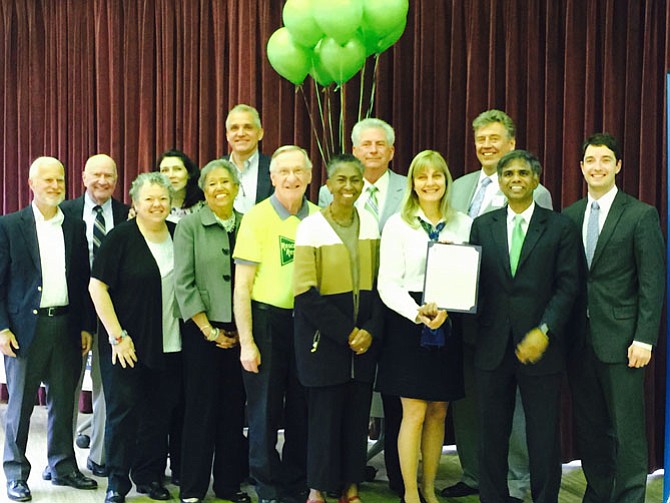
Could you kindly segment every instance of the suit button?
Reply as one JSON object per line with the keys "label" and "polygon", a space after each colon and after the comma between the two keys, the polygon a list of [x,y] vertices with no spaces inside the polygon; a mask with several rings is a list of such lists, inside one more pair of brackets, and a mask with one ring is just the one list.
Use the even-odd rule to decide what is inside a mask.
{"label": "suit button", "polygon": [[37,315],[38,314],[38,310],[34,309],[33,312],[34,315]]}
{"label": "suit button", "polygon": [[39,287],[37,288],[40,293],[42,291],[42,287],[41,286],[37,286]]}

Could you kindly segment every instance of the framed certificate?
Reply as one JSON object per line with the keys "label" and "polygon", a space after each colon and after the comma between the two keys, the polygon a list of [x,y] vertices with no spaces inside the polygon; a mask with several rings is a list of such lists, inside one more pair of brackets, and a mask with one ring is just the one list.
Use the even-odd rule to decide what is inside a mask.
{"label": "framed certificate", "polygon": [[444,309],[450,312],[460,312],[473,314],[477,312],[478,289],[481,257],[481,247],[473,245],[439,243],[440,242],[428,242],[423,295],[423,303],[430,302],[436,303],[440,309]]}

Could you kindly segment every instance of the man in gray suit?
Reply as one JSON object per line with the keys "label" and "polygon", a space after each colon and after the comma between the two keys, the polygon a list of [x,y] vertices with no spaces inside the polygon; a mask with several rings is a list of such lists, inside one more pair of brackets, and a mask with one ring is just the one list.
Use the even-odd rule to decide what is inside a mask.
{"label": "man in gray suit", "polygon": [[585,253],[583,260],[584,277],[583,284],[585,299],[576,304],[583,309],[576,315],[579,336],[573,344],[568,370],[572,392],[576,437],[587,485],[583,502],[644,503],[645,497],[648,456],[645,429],[644,375],[658,337],[665,289],[665,246],[656,209],[619,190],[614,179],[622,167],[620,149],[615,138],[606,133],[597,133],[583,143],[581,169],[588,188],[588,196],[565,209],[564,213],[574,221],[582,231]]}
{"label": "man in gray suit", "polygon": [[[364,164],[364,188],[356,203],[359,208],[371,212],[378,221],[380,233],[386,221],[390,216],[398,211],[406,186],[407,180],[405,176],[397,174],[390,169],[389,165],[394,155],[395,132],[391,126],[383,120],[375,118],[366,118],[354,125],[351,135],[353,147],[352,153]],[[405,492],[400,469],[397,446],[397,441],[402,415],[402,410],[399,397],[382,395],[384,415],[383,439],[385,463],[390,488],[401,496]],[[332,196],[325,184],[319,190],[319,206],[326,207],[332,200]],[[374,393],[372,410],[379,408],[379,394]]]}
{"label": "man in gray suit", "polygon": [[[389,168],[389,164],[393,158],[395,135],[393,128],[383,120],[375,118],[368,118],[360,121],[353,127],[351,135],[353,147],[353,155],[359,159],[365,167],[363,192],[356,203],[361,209],[368,209],[378,221],[380,232],[389,217],[398,211],[406,185],[406,177],[395,173]],[[332,200],[332,196],[324,184],[319,190],[319,206],[326,207]]]}
{"label": "man in gray suit", "polygon": [[[516,147],[515,125],[512,119],[503,111],[492,109],[481,113],[472,123],[477,157],[481,165],[481,169],[456,179],[451,190],[451,206],[457,210],[468,214],[472,219],[508,204],[498,182],[497,165],[501,158]],[[471,320],[465,320],[464,333],[464,373],[466,398],[453,403],[455,437],[463,473],[459,482],[442,490],[441,495],[447,497],[460,497],[478,493],[479,481],[477,399],[474,372],[474,359],[475,327]],[[512,433],[510,439],[508,483],[511,497],[522,501],[529,488],[530,480],[525,429],[525,418],[518,391]],[[551,194],[543,185],[539,184],[533,192],[533,198],[538,205],[552,210]]]}

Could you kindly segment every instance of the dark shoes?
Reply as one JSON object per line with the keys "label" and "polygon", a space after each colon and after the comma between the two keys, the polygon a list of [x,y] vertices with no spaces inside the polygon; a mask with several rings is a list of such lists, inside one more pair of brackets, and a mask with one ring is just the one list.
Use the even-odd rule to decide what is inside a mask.
{"label": "dark shoes", "polygon": [[42,479],[46,481],[50,481],[52,477],[49,465],[47,465],[44,469],[42,473]]}
{"label": "dark shoes", "polygon": [[101,465],[96,463],[89,458],[88,457],[86,465],[88,470],[90,470],[93,475],[99,477],[108,477],[108,471],[105,465]]}
{"label": "dark shoes", "polygon": [[64,476],[58,477],[52,475],[51,479],[52,485],[63,486],[69,486],[76,489],[89,490],[97,489],[97,482],[91,478],[84,476],[80,471],[76,470]]}
{"label": "dark shoes", "polygon": [[148,495],[150,499],[159,500],[167,500],[171,499],[170,493],[159,481],[154,481],[147,485],[137,485],[137,492]]}
{"label": "dark shoes", "polygon": [[25,480],[8,480],[7,483],[7,495],[10,500],[15,501],[21,502],[30,501],[32,497],[30,490]]}
{"label": "dark shoes", "polygon": [[125,496],[116,491],[112,490],[108,490],[110,491],[107,491],[104,503],[124,503],[125,501]]}
{"label": "dark shoes", "polygon": [[233,492],[228,492],[216,493],[216,497],[225,500],[230,501],[234,503],[251,503],[251,497],[246,493],[240,490]]}
{"label": "dark shoes", "polygon": [[523,503],[524,500],[522,499],[511,496],[510,496],[508,500],[508,503]]}
{"label": "dark shoes", "polygon": [[455,498],[478,494],[479,492],[477,488],[473,488],[462,482],[458,482],[457,484],[444,488],[440,493],[441,496],[449,498]]}

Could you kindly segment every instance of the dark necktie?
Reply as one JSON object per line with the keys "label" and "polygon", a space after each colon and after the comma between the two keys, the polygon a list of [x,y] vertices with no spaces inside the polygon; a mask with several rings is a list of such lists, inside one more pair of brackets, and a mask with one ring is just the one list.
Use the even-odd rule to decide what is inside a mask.
{"label": "dark necktie", "polygon": [[100,205],[96,205],[93,209],[96,214],[94,222],[93,231],[93,255],[96,255],[101,243],[104,238],[106,234],[106,226],[102,208]]}

